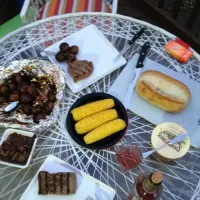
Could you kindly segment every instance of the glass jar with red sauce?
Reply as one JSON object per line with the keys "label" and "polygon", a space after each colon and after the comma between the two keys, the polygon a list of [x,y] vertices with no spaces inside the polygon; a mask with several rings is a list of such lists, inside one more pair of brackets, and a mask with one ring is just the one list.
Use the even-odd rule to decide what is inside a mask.
{"label": "glass jar with red sauce", "polygon": [[129,146],[131,145],[119,145],[121,146],[117,146],[116,157],[119,165],[122,171],[122,172],[126,173],[133,169],[138,167],[140,164],[142,160],[142,153],[140,149],[140,148],[135,145]]}

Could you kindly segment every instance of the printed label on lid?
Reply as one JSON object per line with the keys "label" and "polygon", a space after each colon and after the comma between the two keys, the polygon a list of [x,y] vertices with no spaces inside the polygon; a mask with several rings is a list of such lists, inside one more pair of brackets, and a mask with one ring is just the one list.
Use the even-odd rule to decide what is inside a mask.
{"label": "printed label on lid", "polygon": [[[153,130],[153,132],[151,138],[151,140],[153,148],[155,148],[159,147],[159,146],[167,143],[171,140],[175,138],[177,136],[181,134],[186,134],[187,132],[180,126],[176,124],[172,123],[164,123],[159,125]],[[190,145],[190,141],[189,137],[185,140],[172,145],[168,145],[168,146],[157,151],[157,153],[164,157],[168,159],[177,159],[185,155],[189,149]]]}

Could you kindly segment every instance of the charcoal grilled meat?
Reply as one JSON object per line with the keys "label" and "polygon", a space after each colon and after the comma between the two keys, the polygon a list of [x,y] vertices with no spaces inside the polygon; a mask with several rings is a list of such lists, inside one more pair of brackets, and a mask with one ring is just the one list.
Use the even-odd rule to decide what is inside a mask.
{"label": "charcoal grilled meat", "polygon": [[68,67],[68,71],[71,76],[75,82],[86,78],[90,76],[92,74],[94,67],[93,68],[93,63],[86,60],[80,61],[82,60],[79,60],[69,63]]}
{"label": "charcoal grilled meat", "polygon": [[30,137],[15,133],[8,135],[7,141],[6,139],[0,147],[0,160],[17,164],[24,165],[27,163],[32,147],[36,136]]}
{"label": "charcoal grilled meat", "polygon": [[76,174],[74,173],[69,172],[65,173],[60,173],[62,172],[51,174],[46,171],[40,171],[38,178],[39,186],[38,194],[43,195],[50,194],[61,195],[68,195],[75,194],[76,192],[77,183],[76,180]]}

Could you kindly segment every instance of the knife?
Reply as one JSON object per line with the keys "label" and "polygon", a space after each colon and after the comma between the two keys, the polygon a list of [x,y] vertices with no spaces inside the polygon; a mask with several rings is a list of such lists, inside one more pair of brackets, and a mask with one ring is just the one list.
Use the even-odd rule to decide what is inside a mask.
{"label": "knife", "polygon": [[114,60],[116,60],[122,56],[134,43],[137,39],[139,39],[144,32],[145,32],[145,28],[141,28],[139,32],[138,32],[133,36],[132,40],[128,41],[128,45],[121,51],[119,55],[117,55],[116,59]]}
{"label": "knife", "polygon": [[126,93],[125,98],[123,103],[126,109],[128,108],[132,95],[134,91],[134,88],[136,84],[136,82],[142,70],[144,65],[143,64],[143,63],[145,59],[149,49],[150,49],[150,44],[151,43],[148,42],[144,43],[144,44],[141,49],[139,58],[133,73],[131,77],[129,85]]}

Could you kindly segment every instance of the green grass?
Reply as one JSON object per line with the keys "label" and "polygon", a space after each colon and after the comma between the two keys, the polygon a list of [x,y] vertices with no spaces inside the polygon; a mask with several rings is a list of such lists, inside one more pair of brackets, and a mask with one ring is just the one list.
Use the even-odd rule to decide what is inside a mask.
{"label": "green grass", "polygon": [[5,35],[23,26],[22,21],[21,23],[21,19],[19,15],[16,16],[7,22],[0,26],[0,38],[4,37]]}

